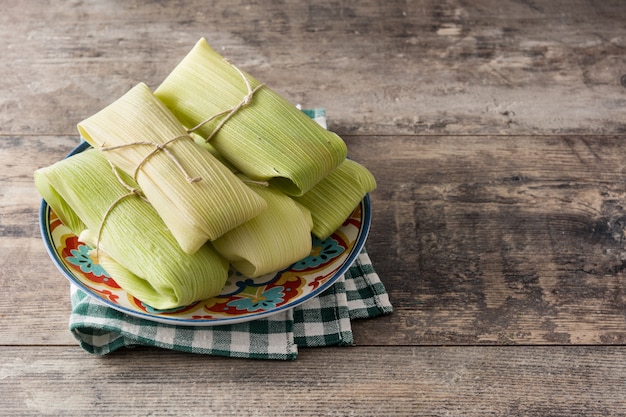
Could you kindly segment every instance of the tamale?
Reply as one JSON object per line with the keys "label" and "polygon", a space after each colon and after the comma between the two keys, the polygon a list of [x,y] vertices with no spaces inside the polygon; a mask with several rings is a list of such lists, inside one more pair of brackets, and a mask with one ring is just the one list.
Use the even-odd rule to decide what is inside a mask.
{"label": "tamale", "polygon": [[212,240],[255,216],[265,209],[265,202],[241,182],[233,173],[206,150],[196,144],[173,114],[157,99],[145,84],[140,83],[118,99],[97,113],[79,123],[78,130],[86,141],[105,154],[107,159],[136,180],[140,188],[162,218],[185,252],[194,253],[208,240]]}
{"label": "tamale", "polygon": [[232,173],[237,173],[240,171],[227,160],[213,147],[211,143],[206,141],[199,135],[195,133],[190,133],[191,137],[193,138],[194,142],[209,152],[220,162],[229,169]]}
{"label": "tamale", "polygon": [[207,140],[229,161],[248,177],[254,180],[268,181],[289,195],[302,195],[345,160],[347,150],[344,141],[336,134],[324,129],[280,95],[251,76],[228,62],[208,45],[205,39],[201,39],[156,89],[155,94],[176,116],[188,129],[199,134]]}
{"label": "tamale", "polygon": [[228,276],[228,262],[208,244],[204,245],[193,254],[185,253],[153,207],[136,193],[137,185],[129,176],[121,172],[117,176],[110,164],[98,150],[90,149],[38,170],[34,174],[37,189],[64,224],[92,248],[90,256],[96,259],[115,281],[130,294],[154,308],[167,309],[185,305],[218,295]]}
{"label": "tamale", "polygon": [[250,185],[267,201],[268,207],[265,211],[249,221],[228,232],[221,237],[212,242],[216,250],[223,256],[228,259],[234,268],[246,276],[255,277],[283,269],[309,255],[312,248],[311,230],[312,220],[309,211],[288,196],[272,186],[266,187],[255,185]]}
{"label": "tamale", "polygon": [[376,188],[376,182],[374,176],[362,165],[350,159],[346,159],[342,164],[314,187],[302,196],[293,198],[299,203],[310,210],[313,221],[312,233],[323,241],[341,226],[365,196]]}

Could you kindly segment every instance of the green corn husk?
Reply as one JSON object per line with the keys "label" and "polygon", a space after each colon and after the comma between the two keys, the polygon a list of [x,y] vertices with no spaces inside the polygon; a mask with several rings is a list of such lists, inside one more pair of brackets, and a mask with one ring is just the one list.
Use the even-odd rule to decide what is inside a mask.
{"label": "green corn husk", "polygon": [[312,225],[311,215],[308,210],[280,191],[272,187],[266,187],[251,185],[268,202],[268,209],[258,216],[227,233],[213,242],[215,249],[231,263],[233,267],[246,276],[255,277],[280,270],[285,268],[310,254],[312,247],[312,241],[310,232]]}
{"label": "green corn husk", "polygon": [[[228,276],[228,262],[207,243],[192,255],[184,252],[152,206],[137,195],[129,195],[129,191],[117,179],[110,165],[100,152],[90,149],[36,171],[34,175],[37,189],[64,224],[84,242],[95,248],[91,253],[115,281],[130,294],[156,309],[167,309],[190,304],[195,301],[212,297],[220,293]],[[136,187],[131,178],[120,172],[120,177],[132,187]]]}
{"label": "green corn husk", "polygon": [[[194,253],[208,240],[212,240],[255,216],[265,209],[265,201],[247,187],[227,168],[208,152],[197,145],[170,111],[159,101],[145,84],[140,83],[120,98],[99,112],[79,123],[78,128],[82,136],[95,148],[123,146],[103,152],[108,160],[131,176],[135,175],[139,186],[186,253]],[[156,150],[153,142],[161,144],[178,137],[166,147],[171,156],[164,150]],[[143,141],[151,144],[137,144]],[[196,177],[197,181],[187,177]]]}
{"label": "green corn husk", "polygon": [[210,153],[220,162],[229,169],[232,173],[237,173],[240,171],[227,160],[214,148],[210,142],[206,142],[202,137],[194,133],[190,133],[191,136],[196,144],[205,149]]}
{"label": "green corn husk", "polygon": [[312,233],[323,241],[341,226],[350,215],[367,193],[374,191],[376,187],[376,182],[374,177],[365,167],[350,159],[346,159],[342,164],[312,189],[301,197],[293,197],[296,201],[311,211],[313,222]]}
{"label": "green corn husk", "polygon": [[[347,151],[345,143],[339,136],[324,129],[286,100],[265,85],[254,92],[249,103],[234,113],[211,138],[215,130],[225,117],[219,117],[197,128],[196,132],[205,138],[209,138],[213,146],[229,161],[248,177],[255,180],[268,181],[289,195],[302,195],[345,160]],[[231,65],[208,45],[205,39],[201,39],[155,91],[155,95],[167,106],[186,127],[192,130],[211,117],[238,105],[249,92],[243,77],[245,76],[253,90],[260,85],[259,81]]]}

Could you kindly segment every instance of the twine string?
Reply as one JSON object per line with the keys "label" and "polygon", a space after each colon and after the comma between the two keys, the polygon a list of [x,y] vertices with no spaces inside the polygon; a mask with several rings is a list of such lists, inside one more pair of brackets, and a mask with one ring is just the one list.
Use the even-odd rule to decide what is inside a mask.
{"label": "twine string", "polygon": [[147,154],[139,163],[135,168],[133,174],[133,178],[137,183],[138,172],[152,156],[156,155],[159,151],[163,151],[172,161],[183,174],[189,183],[195,183],[203,179],[200,177],[194,177],[190,176],[177,157],[168,149],[168,145],[180,139],[186,138],[193,139],[188,135],[180,135],[163,143],[159,143],[151,141],[139,141],[118,145],[101,147],[100,150],[105,152],[132,146],[148,145],[155,148]]}
{"label": "twine string", "polygon": [[100,242],[105,224],[109,216],[115,207],[122,201],[127,198],[132,196],[136,196],[147,202],[146,198],[141,190],[131,186],[122,179],[119,173],[117,168],[113,164],[109,162],[109,163],[114,174],[119,183],[126,189],[128,190],[128,193],[122,195],[112,202],[107,209],[104,214],[99,227],[96,239],[95,246],[95,256],[97,261],[99,262]]}
{"label": "twine string", "polygon": [[[200,177],[191,177],[176,156],[168,149],[168,145],[180,139],[186,138],[193,139],[188,135],[199,129],[206,124],[218,118],[223,117],[219,124],[215,127],[209,136],[204,141],[209,142],[225,124],[229,120],[240,110],[250,104],[255,93],[266,84],[260,84],[253,89],[249,80],[239,68],[224,59],[224,61],[233,67],[241,76],[246,86],[247,93],[239,103],[229,109],[223,111],[211,116],[192,128],[187,130],[187,134],[178,136],[163,143],[159,143],[151,141],[138,141],[130,143],[118,145],[101,147],[100,150],[106,152],[133,146],[152,146],[154,147],[139,163],[135,168],[133,174],[134,181],[137,182],[137,177],[140,170],[149,160],[152,157],[161,151],[166,154],[183,174],[189,183],[194,183],[203,179]],[[105,212],[99,228],[95,244],[96,260],[99,260],[99,256],[100,242],[105,224],[108,218],[116,206],[125,199],[133,196],[137,196],[145,201],[148,201],[141,190],[133,187],[128,184],[122,179],[114,165],[110,164],[115,175],[119,183],[127,189],[128,193],[121,196],[111,203]],[[249,183],[262,186],[268,186],[268,182],[260,181],[245,180]]]}
{"label": "twine string", "polygon": [[251,101],[255,93],[260,89],[266,85],[262,83],[253,88],[252,87],[248,78],[238,67],[230,63],[228,60],[224,59],[224,61],[236,70],[242,78],[246,86],[247,93],[239,103],[229,109],[223,111],[213,115],[202,121],[192,128],[187,130],[188,133],[192,133],[199,129],[206,124],[220,117],[224,116],[222,119],[213,130],[204,140],[208,143],[219,131],[224,125],[231,118],[240,110],[250,104]]}

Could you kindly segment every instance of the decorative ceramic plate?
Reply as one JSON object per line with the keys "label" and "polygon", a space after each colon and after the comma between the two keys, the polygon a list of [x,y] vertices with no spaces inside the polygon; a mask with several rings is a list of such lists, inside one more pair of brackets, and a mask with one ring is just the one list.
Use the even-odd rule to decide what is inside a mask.
{"label": "decorative ceramic plate", "polygon": [[[55,264],[67,279],[96,300],[124,313],[153,321],[176,325],[209,326],[238,323],[256,319],[295,307],[329,288],[350,266],[364,245],[369,229],[371,220],[369,195],[360,204],[338,230],[324,242],[313,237],[311,254],[282,271],[255,278],[248,278],[233,270],[219,296],[197,302],[191,305],[170,310],[157,310],[143,303],[123,290],[88,254],[90,248],[79,240],[59,219],[46,202],[42,201],[40,212],[41,232],[49,254]],[[82,142],[69,156],[87,149],[89,145]]]}

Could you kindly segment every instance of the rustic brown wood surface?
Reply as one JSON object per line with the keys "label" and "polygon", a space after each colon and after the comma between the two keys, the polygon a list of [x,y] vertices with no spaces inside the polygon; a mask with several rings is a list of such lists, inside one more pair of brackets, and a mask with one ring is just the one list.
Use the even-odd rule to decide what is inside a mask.
{"label": "rustic brown wood surface", "polygon": [[[296,361],[284,363],[248,361],[234,363],[231,359],[202,357],[140,349],[124,352],[96,361],[75,350],[60,347],[32,348],[26,353],[19,347],[6,347],[0,359],[2,377],[13,384],[13,398],[2,406],[4,415],[121,416],[205,416],[239,415],[254,416],[351,416],[437,416],[441,415],[466,416],[594,416],[619,415],[626,407],[623,391],[624,374],[615,367],[626,360],[624,350],[604,347],[562,347],[503,347],[499,348],[471,347],[379,347],[338,349],[331,352],[305,351]],[[167,381],[162,380],[166,369]]]}
{"label": "rustic brown wood surface", "polygon": [[[24,1],[5,4],[0,15],[0,270],[0,407],[0,415],[129,416],[183,415],[482,416],[609,416],[626,414],[626,81],[626,8],[622,1],[370,1],[80,1]],[[371,195],[373,218],[367,249],[396,309],[388,316],[353,323],[355,347],[306,349],[291,363],[218,358],[142,348],[96,358],[80,349],[68,331],[69,287],[48,257],[38,229],[39,197],[33,185],[32,171],[63,158],[78,142],[75,124],[111,102],[140,80],[154,88],[201,36],[216,49],[297,104],[327,108],[330,128],[344,136],[351,157],[367,166],[377,178],[379,188]]]}

